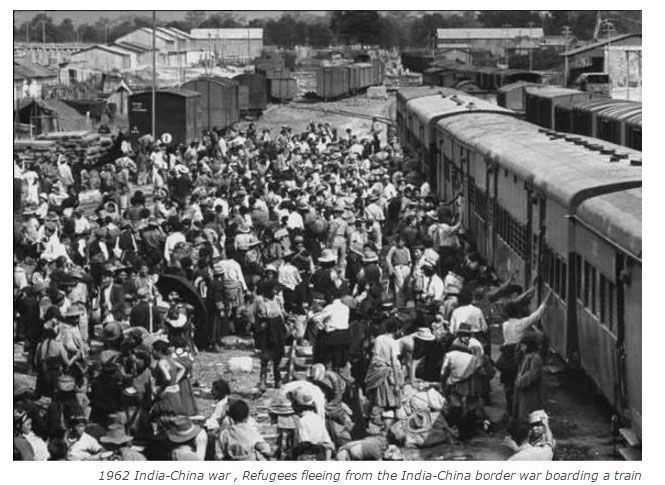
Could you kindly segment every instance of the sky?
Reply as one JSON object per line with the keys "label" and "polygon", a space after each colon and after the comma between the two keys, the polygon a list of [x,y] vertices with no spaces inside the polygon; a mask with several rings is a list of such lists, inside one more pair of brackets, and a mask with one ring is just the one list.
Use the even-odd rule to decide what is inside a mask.
{"label": "sky", "polygon": [[[112,20],[119,20],[126,17],[152,17],[152,11],[148,10],[124,11],[72,11],[63,10],[59,11],[46,11],[49,16],[53,19],[55,23],[60,23],[64,18],[69,18],[75,23],[93,23],[101,17],[108,18]],[[232,11],[233,15],[245,17],[250,20],[256,18],[262,18],[279,17],[285,11]],[[184,18],[186,11],[157,11],[157,20],[168,21],[180,20]],[[37,10],[31,11],[20,11],[16,10],[13,15],[17,24],[29,20],[42,11]],[[306,13],[323,16],[326,13],[322,11],[314,11]],[[230,11],[205,11],[209,13],[217,12],[226,13]]]}

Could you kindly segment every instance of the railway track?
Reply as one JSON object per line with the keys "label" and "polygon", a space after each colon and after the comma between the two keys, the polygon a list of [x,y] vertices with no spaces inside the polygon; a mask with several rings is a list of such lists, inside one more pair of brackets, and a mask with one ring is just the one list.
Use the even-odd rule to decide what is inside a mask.
{"label": "railway track", "polygon": [[375,118],[380,122],[387,124],[393,124],[394,120],[389,117],[377,115],[376,116],[358,112],[346,110],[325,108],[309,106],[298,106],[298,109],[302,109],[312,111],[317,111],[329,114],[345,116],[358,118],[367,120],[371,121]]}

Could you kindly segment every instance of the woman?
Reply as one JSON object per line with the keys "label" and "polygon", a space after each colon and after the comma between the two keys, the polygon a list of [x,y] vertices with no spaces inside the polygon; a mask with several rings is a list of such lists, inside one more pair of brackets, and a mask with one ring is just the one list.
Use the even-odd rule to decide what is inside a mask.
{"label": "woman", "polygon": [[398,331],[397,319],[386,319],[384,333],[375,339],[372,356],[365,379],[365,389],[369,399],[374,408],[373,415],[377,416],[382,412],[383,421],[388,429],[392,421],[394,410],[400,406],[400,390],[403,382],[399,357],[399,347],[395,337]]}
{"label": "woman", "polygon": [[154,356],[157,361],[155,368],[155,379],[156,383],[155,394],[155,400],[152,410],[152,414],[155,419],[164,416],[169,416],[186,415],[186,410],[182,403],[180,391],[180,382],[186,374],[186,370],[184,366],[171,357],[170,345],[167,341],[159,340],[153,344],[153,352]]}
{"label": "woman", "polygon": [[539,351],[540,349],[540,342],[538,336],[535,332],[529,332],[521,339],[520,346],[524,356],[520,364],[515,381],[514,386],[512,417],[515,422],[526,422],[530,412],[544,408],[543,407],[542,374],[543,361]]}
{"label": "woman", "polygon": [[173,346],[176,348],[171,357],[185,368],[185,374],[179,382],[180,394],[180,398],[186,415],[191,417],[197,415],[198,411],[196,403],[194,398],[194,394],[191,379],[193,368],[194,358],[188,350],[188,343],[181,337],[173,339]]}
{"label": "woman", "polygon": [[35,434],[32,429],[32,420],[24,410],[20,409],[14,409],[14,447],[20,451],[22,461],[44,461],[48,460],[50,456],[46,442]]}
{"label": "woman", "polygon": [[287,333],[285,322],[285,313],[282,302],[278,296],[280,288],[276,280],[260,285],[261,294],[255,300],[256,316],[255,346],[261,353],[261,364],[259,390],[265,391],[267,384],[268,363],[272,361],[276,389],[282,386],[279,366],[284,354],[284,349]]}
{"label": "woman", "polygon": [[34,365],[37,373],[36,386],[36,396],[53,397],[56,389],[58,379],[61,374],[78,356],[73,356],[71,363],[64,345],[57,338],[57,333],[53,325],[55,325],[60,311],[52,307],[46,313],[45,318],[46,322],[43,332],[43,337],[35,352]]}

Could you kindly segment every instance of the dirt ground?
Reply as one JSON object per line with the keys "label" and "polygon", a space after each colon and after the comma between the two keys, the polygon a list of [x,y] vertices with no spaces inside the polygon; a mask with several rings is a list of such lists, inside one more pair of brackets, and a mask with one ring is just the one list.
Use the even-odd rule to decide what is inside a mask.
{"label": "dirt ground", "polygon": [[[566,371],[552,355],[545,368],[546,410],[550,416],[552,430],[557,442],[555,460],[617,460],[611,429],[611,413],[602,400],[589,391],[591,387],[584,377]],[[194,369],[194,386],[201,414],[209,415],[215,404],[210,394],[211,382],[220,377],[228,381],[233,392],[248,400],[252,415],[259,424],[265,437],[272,442],[277,435],[270,423],[266,407],[276,391],[272,386],[262,395],[258,390],[259,360],[253,349],[253,340],[227,336],[223,351],[216,353],[203,352],[198,356]],[[282,125],[290,125],[296,132],[303,129],[311,122],[327,122],[342,132],[348,127],[362,136],[369,133],[371,120],[320,111],[315,109],[355,111],[364,115],[394,117],[395,95],[390,93],[387,99],[369,99],[364,95],[333,102],[294,102],[283,105],[271,105],[260,119],[254,121],[258,129],[278,130]],[[511,452],[502,443],[505,433],[500,423],[505,405],[503,392],[496,376],[487,413],[494,423],[487,432],[480,431],[470,442],[459,445],[444,445],[423,449],[404,449],[403,453],[406,460],[505,460]],[[19,345],[14,346],[14,379],[35,382],[25,361],[25,357]],[[252,373],[230,373],[227,364],[229,358],[246,355],[253,359]],[[493,344],[493,357],[498,357],[498,343]],[[491,334],[501,334],[496,327]]]}

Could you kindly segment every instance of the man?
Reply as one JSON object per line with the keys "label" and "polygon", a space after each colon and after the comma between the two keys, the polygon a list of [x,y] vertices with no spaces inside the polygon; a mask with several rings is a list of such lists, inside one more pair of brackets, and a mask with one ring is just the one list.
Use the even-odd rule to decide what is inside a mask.
{"label": "man", "polygon": [[411,271],[411,267],[412,261],[410,251],[405,245],[404,237],[398,236],[396,245],[390,248],[386,257],[386,264],[389,276],[394,284],[394,294],[397,307],[401,308],[406,305],[405,285],[408,277]]}
{"label": "man", "polygon": [[136,293],[140,302],[131,309],[129,320],[132,327],[143,327],[151,333],[155,332],[161,328],[161,319],[156,307],[153,302],[152,296],[147,288],[141,286]]}
{"label": "man", "polygon": [[328,246],[332,248],[336,253],[341,266],[342,266],[341,270],[343,273],[346,262],[346,241],[347,243],[346,237],[349,230],[347,223],[342,216],[344,212],[344,207],[337,206],[334,210],[334,217],[330,224],[328,239]]}
{"label": "man", "polygon": [[443,281],[438,274],[436,274],[433,266],[428,260],[421,265],[421,271],[423,275],[422,292],[422,299],[427,302],[436,301],[443,301],[445,294]]}
{"label": "man", "polygon": [[114,283],[114,270],[110,267],[106,267],[102,272],[102,277],[101,286],[97,302],[97,306],[100,312],[100,321],[105,322],[112,321],[123,317],[125,310],[125,291],[122,285]]}
{"label": "man", "polygon": [[471,293],[468,289],[464,289],[460,293],[458,297],[459,306],[452,312],[449,331],[456,334],[462,323],[470,325],[472,334],[477,336],[482,335],[486,335],[488,331],[488,326],[484,316],[482,310],[473,304],[482,298],[482,292],[475,292],[472,299]]}
{"label": "man", "polygon": [[230,426],[222,430],[216,445],[216,460],[251,461],[264,460],[272,456],[272,451],[270,446],[261,435],[254,423],[248,420],[249,416],[249,408],[246,402],[242,400],[236,400],[230,404],[227,413],[232,422]]}

